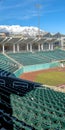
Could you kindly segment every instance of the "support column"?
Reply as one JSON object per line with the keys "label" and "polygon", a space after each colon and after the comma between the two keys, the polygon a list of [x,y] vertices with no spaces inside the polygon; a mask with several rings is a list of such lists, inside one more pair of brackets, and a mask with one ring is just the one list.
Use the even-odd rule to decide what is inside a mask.
{"label": "support column", "polygon": [[41,44],[41,49],[43,52],[43,44]]}
{"label": "support column", "polygon": [[19,44],[17,44],[17,52],[19,52]]}
{"label": "support column", "polygon": [[4,50],[4,45],[3,43],[2,50],[4,54],[4,52],[5,48]]}
{"label": "support column", "polygon": [[51,50],[53,50],[53,44],[51,44]]}
{"label": "support column", "polygon": [[51,46],[49,42],[49,50],[51,50]]}
{"label": "support column", "polygon": [[28,43],[26,47],[27,51],[29,51],[29,47]]}
{"label": "support column", "polygon": [[32,44],[30,44],[30,52],[32,52]]}
{"label": "support column", "polygon": [[13,53],[15,53],[15,44],[13,44]]}
{"label": "support column", "polygon": [[40,44],[38,44],[38,51],[40,51]]}
{"label": "support column", "polygon": [[61,38],[61,47],[63,50],[63,45],[64,41],[63,43],[63,38]]}

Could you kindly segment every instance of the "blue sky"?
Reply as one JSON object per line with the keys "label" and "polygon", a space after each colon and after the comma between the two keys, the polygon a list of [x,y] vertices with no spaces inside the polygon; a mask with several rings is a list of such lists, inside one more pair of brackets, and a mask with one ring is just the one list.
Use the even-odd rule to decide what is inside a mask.
{"label": "blue sky", "polygon": [[[34,26],[38,27],[38,26],[43,30],[54,33],[59,32],[65,34],[65,0],[0,0],[0,25],[13,25],[30,26]],[[40,5],[40,7],[38,10],[38,6],[36,5]],[[38,12],[39,10],[39,14]]]}

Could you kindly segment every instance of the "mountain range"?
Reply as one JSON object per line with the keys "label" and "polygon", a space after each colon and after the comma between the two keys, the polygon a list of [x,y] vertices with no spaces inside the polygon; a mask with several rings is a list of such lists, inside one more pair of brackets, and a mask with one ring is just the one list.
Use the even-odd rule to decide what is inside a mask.
{"label": "mountain range", "polygon": [[26,26],[14,25],[8,26],[10,25],[6,26],[8,25],[1,25],[0,28],[0,33],[4,33],[15,34],[20,34],[30,36],[35,36],[39,34],[39,32],[41,36],[42,35],[46,33],[45,31],[41,30],[40,31],[38,27],[29,26],[31,27]]}
{"label": "mountain range", "polygon": [[53,34],[49,32],[47,32],[38,28],[39,27],[30,26],[26,26],[14,25],[8,26],[10,25],[0,25],[0,33],[7,33],[9,35],[21,35],[25,36],[34,37],[39,35],[47,37],[57,37],[55,38],[61,37],[65,37],[65,35],[58,32],[54,34]]}

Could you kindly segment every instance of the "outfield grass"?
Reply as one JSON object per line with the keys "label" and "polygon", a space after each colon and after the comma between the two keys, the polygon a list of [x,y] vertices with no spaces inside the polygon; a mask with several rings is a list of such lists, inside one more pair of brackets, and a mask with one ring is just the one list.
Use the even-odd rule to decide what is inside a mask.
{"label": "outfield grass", "polygon": [[52,71],[53,72],[49,71],[51,72],[47,72],[39,74],[38,74],[35,80],[37,82],[48,85],[55,86],[63,84],[65,84],[65,72],[62,72],[58,71],[60,72]]}

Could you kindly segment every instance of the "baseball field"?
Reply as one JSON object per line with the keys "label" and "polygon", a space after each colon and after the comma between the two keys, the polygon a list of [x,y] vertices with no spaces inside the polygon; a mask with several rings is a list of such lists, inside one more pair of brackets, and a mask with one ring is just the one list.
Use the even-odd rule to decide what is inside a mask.
{"label": "baseball field", "polygon": [[58,68],[53,68],[39,71],[31,72],[22,74],[20,77],[20,78],[33,81],[41,83],[44,85],[54,86],[63,88],[64,90],[65,86],[65,67],[56,67]]}

